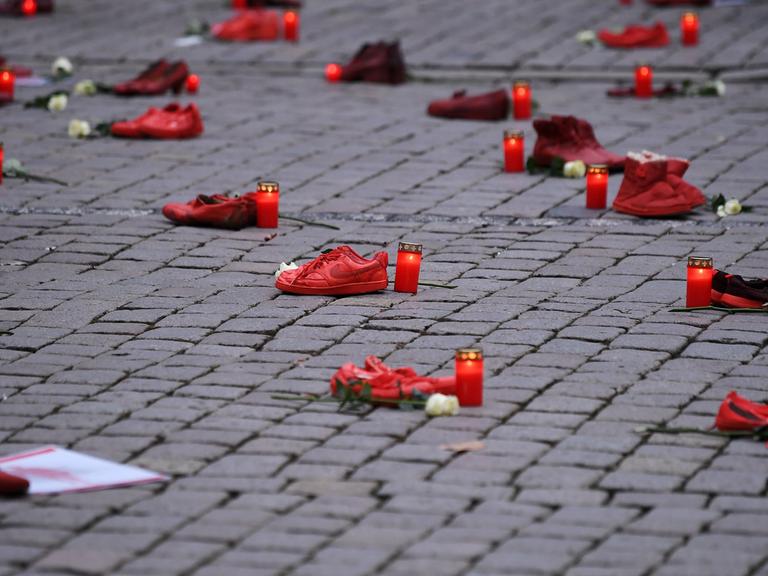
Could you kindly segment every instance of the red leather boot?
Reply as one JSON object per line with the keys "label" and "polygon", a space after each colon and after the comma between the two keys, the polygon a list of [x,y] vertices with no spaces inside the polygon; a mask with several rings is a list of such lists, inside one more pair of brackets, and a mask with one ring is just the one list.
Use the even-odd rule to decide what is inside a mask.
{"label": "red leather boot", "polygon": [[507,119],[509,111],[509,98],[506,90],[500,90],[475,96],[466,96],[466,91],[462,90],[454,93],[451,99],[437,100],[430,103],[426,113],[432,116],[454,119],[485,120],[491,121]]}
{"label": "red leather boot", "polygon": [[603,148],[596,139],[591,125],[585,120],[570,116],[553,116],[549,119],[538,119],[534,121],[533,126],[537,133],[537,140],[534,147],[533,158],[538,166],[549,166],[554,158],[560,158],[567,162],[571,161],[580,160],[587,164],[601,164],[606,165],[612,170],[620,170],[624,164],[624,157],[612,153]]}

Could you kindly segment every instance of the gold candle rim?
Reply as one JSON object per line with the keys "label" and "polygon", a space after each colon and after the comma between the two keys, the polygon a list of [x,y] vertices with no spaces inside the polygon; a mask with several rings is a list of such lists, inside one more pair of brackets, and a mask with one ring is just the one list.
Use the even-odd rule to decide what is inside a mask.
{"label": "gold candle rim", "polygon": [[456,350],[456,360],[462,361],[475,360],[483,360],[483,353],[481,348],[475,347],[469,348],[461,348]]}
{"label": "gold candle rim", "polygon": [[520,130],[509,129],[505,129],[503,135],[504,140],[519,140],[524,139],[524,132]]}
{"label": "gold candle rim", "polygon": [[257,192],[262,193],[279,193],[279,183],[272,181],[260,181],[257,185]]}
{"label": "gold candle rim", "polygon": [[513,83],[513,90],[519,88],[530,88],[530,82],[526,80],[518,80],[514,82]]}
{"label": "gold candle rim", "polygon": [[587,168],[587,174],[608,174],[609,170],[607,165],[603,164],[590,164]]}
{"label": "gold candle rim", "polygon": [[693,268],[710,269],[714,267],[713,257],[689,256],[687,261],[687,265],[689,268]]}
{"label": "gold candle rim", "polygon": [[403,252],[416,253],[420,254],[423,252],[423,248],[422,244],[418,243],[410,242],[399,242],[398,248],[398,252]]}
{"label": "gold candle rim", "polygon": [[692,22],[698,21],[698,16],[696,12],[690,11],[685,11],[681,16],[681,21],[694,21]]}

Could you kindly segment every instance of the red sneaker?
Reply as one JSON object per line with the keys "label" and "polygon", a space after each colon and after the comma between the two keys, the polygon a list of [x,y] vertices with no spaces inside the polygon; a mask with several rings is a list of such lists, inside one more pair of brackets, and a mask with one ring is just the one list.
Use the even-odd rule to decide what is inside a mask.
{"label": "red sneaker", "polygon": [[380,400],[384,402],[417,397],[424,397],[435,393],[456,394],[455,377],[444,377],[440,378],[420,376],[411,367],[405,367],[393,369],[387,366],[377,356],[368,356],[365,361],[365,367],[361,368],[352,363],[345,364],[332,376],[330,384],[331,393],[335,396],[341,396],[345,388],[350,388],[356,396],[361,394],[365,385],[370,386],[372,401]]}
{"label": "red sneaker", "polygon": [[158,109],[154,107],[150,107],[146,112],[135,119],[115,122],[111,126],[111,132],[113,136],[128,138],[143,138],[144,136],[141,130],[141,123],[153,115],[163,112],[168,112],[170,113],[179,111],[182,107],[177,103],[168,104],[163,110]]}
{"label": "red sneaker", "polygon": [[26,494],[29,488],[29,481],[25,478],[0,471],[0,496],[20,496]]}
{"label": "red sneaker", "polygon": [[567,162],[571,161],[580,160],[587,164],[598,164],[607,165],[611,171],[623,169],[625,158],[607,151],[596,139],[591,125],[585,120],[570,116],[553,116],[549,119],[537,119],[532,123],[537,133],[537,140],[534,147],[533,158],[538,166],[549,166],[553,159],[558,157]]}
{"label": "red sneaker", "polygon": [[213,25],[211,29],[212,35],[221,40],[239,42],[262,41],[277,41],[279,29],[279,20],[277,11],[256,8],[240,10],[231,19]]}
{"label": "red sneaker", "polygon": [[606,29],[599,30],[597,34],[599,40],[606,46],[614,48],[621,48],[625,49],[643,47],[661,47],[669,44],[669,38],[667,29],[663,22],[658,21],[653,25],[648,27],[639,25],[627,25],[621,33],[615,33]]}
{"label": "red sneaker", "polygon": [[198,108],[194,103],[190,103],[186,108],[171,110],[165,109],[154,114],[147,116],[139,122],[139,128],[143,136],[158,139],[186,139],[196,137],[203,133],[203,122]]}
{"label": "red sneaker", "polygon": [[212,196],[202,195],[187,203],[170,203],[165,205],[162,210],[163,215],[170,220],[179,224],[239,230],[244,227],[256,224],[256,206],[255,199],[249,194],[236,198],[218,194]]}
{"label": "red sneaker", "polygon": [[704,203],[705,199],[699,190],[681,178],[688,166],[688,161],[679,158],[670,159],[664,156],[646,151],[641,153],[629,152],[621,185],[613,206],[615,211],[646,217],[669,216],[683,214]]}
{"label": "red sneaker", "polygon": [[745,308],[760,309],[768,305],[768,280],[762,279],[747,280],[738,275],[729,274],[716,270],[712,282],[711,298],[712,303],[735,308]]}
{"label": "red sneaker", "polygon": [[763,427],[768,426],[768,405],[760,403],[753,402],[739,395],[734,391],[730,391],[722,403],[717,414],[715,425],[718,430],[725,431],[747,431],[756,430]]}
{"label": "red sneaker", "polygon": [[180,92],[189,73],[188,66],[183,60],[170,64],[163,60],[159,60],[151,65],[136,78],[127,82],[116,85],[112,90],[118,95],[160,95],[171,89],[176,95]]}
{"label": "red sneaker", "polygon": [[503,120],[508,117],[509,109],[509,98],[506,90],[500,90],[476,96],[466,96],[466,91],[461,90],[454,93],[451,99],[434,101],[429,104],[427,113],[432,116],[455,119],[482,120]]}
{"label": "red sneaker", "polygon": [[387,268],[388,256],[386,252],[379,252],[370,260],[363,258],[348,246],[340,246],[293,270],[286,270],[277,278],[275,287],[288,293],[322,295],[347,295],[368,293],[385,289],[388,284]]}

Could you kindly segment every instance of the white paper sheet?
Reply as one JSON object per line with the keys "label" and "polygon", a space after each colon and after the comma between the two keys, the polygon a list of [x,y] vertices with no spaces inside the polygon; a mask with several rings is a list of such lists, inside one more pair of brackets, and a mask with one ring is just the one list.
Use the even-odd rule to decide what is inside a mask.
{"label": "white paper sheet", "polygon": [[29,494],[42,494],[76,492],[99,490],[168,480],[169,477],[136,467],[112,462],[107,460],[83,454],[56,446],[47,446],[35,450],[5,457],[0,457],[0,470],[27,479],[30,483]]}

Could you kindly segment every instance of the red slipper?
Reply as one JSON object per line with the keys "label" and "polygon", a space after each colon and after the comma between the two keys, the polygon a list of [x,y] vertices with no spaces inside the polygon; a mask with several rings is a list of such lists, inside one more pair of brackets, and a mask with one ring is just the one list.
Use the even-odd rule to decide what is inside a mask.
{"label": "red slipper", "polygon": [[626,49],[644,47],[648,48],[665,46],[669,44],[669,38],[667,29],[663,22],[660,21],[651,26],[633,25],[626,26],[622,32],[616,33],[607,29],[598,30],[597,37],[606,47]]}

